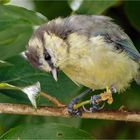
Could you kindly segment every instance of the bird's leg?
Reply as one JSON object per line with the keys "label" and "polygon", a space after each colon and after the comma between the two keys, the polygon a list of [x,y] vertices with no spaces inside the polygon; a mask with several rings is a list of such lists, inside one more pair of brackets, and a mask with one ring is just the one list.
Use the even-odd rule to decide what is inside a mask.
{"label": "bird's leg", "polygon": [[93,112],[99,110],[103,108],[103,105],[101,108],[99,105],[101,102],[106,101],[107,101],[108,104],[112,104],[113,100],[112,94],[117,92],[116,91],[116,90],[114,86],[111,86],[110,89],[107,85],[106,90],[106,91],[98,95],[95,95],[91,97],[91,103],[90,101],[91,105],[91,106],[89,110],[87,110],[83,107],[86,112]]}
{"label": "bird's leg", "polygon": [[76,97],[72,99],[70,103],[68,104],[67,108],[69,113],[74,116],[81,116],[82,114],[82,112],[79,108],[77,109],[74,108],[74,105],[78,104],[79,100],[89,93],[92,92],[92,89],[88,89],[86,90]]}

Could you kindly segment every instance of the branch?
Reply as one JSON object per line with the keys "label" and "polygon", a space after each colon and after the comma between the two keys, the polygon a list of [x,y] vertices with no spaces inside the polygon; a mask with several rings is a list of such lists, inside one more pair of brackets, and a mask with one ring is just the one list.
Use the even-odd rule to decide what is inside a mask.
{"label": "branch", "polygon": [[[45,116],[49,116],[66,117],[70,117],[67,111],[67,108],[65,107],[51,107],[47,106],[39,107],[36,110],[31,107],[31,106],[20,104],[14,104],[4,103],[0,103],[0,113],[13,114],[31,115]],[[84,114],[80,117],[82,118],[99,119],[110,120],[127,121],[140,122],[140,112],[136,112],[120,111],[97,111],[99,112],[89,113],[82,113]]]}
{"label": "branch", "polygon": [[51,102],[58,107],[62,107],[67,106],[65,105],[58,100],[54,97],[53,97],[46,93],[42,92],[41,91],[40,96],[41,96],[47,99]]}

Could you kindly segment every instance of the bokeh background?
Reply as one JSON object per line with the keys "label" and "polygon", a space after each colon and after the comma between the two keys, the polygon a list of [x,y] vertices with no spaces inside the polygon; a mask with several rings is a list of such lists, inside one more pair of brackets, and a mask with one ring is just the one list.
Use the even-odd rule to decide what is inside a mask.
{"label": "bokeh background", "polygon": [[[85,89],[83,86],[78,87],[60,71],[59,74],[59,81],[56,83],[50,75],[33,68],[19,55],[24,49],[35,27],[40,25],[52,19],[59,17],[65,17],[73,14],[100,15],[106,15],[112,17],[115,23],[119,24],[130,37],[139,51],[140,51],[140,1],[106,0],[67,0],[63,1],[35,0],[0,0],[0,60],[7,62],[5,63],[0,62],[0,82],[6,82],[18,86],[26,86],[34,83],[39,80],[42,90],[57,98],[67,104],[76,95]],[[72,118],[42,117],[23,115],[14,115],[0,114],[0,135],[6,134],[4,138],[18,138],[21,133],[21,138],[44,138],[45,136],[48,138],[73,138],[89,138],[91,137],[99,139],[140,139],[140,123],[99,120],[88,119]],[[125,92],[114,96],[114,101],[112,105],[105,105],[105,109],[114,109],[118,110],[122,105],[127,110],[140,110],[140,87],[133,81],[131,85]],[[13,103],[30,104],[28,98],[21,92],[6,90],[0,90],[0,103]],[[50,105],[52,104],[41,97],[38,102],[38,105]],[[99,94],[100,91],[94,92]],[[69,132],[73,130],[73,134]]]}

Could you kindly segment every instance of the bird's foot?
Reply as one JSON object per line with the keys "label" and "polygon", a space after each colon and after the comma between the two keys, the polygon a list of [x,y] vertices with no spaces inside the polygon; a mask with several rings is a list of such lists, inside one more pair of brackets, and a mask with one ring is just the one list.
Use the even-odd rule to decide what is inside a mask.
{"label": "bird's foot", "polygon": [[71,116],[81,116],[82,115],[82,111],[78,108],[75,108],[75,106],[78,102],[78,101],[74,99],[68,104],[67,109],[68,111]]}
{"label": "bird's foot", "polygon": [[68,104],[67,109],[70,115],[73,116],[81,116],[82,115],[82,111],[83,111],[81,107],[82,106],[84,102],[80,103],[78,103],[81,98],[82,98],[89,93],[93,91],[90,89],[88,89],[86,90],[76,97],[72,99],[70,103]]}
{"label": "bird's foot", "polygon": [[100,95],[93,95],[95,96],[91,96],[90,103],[90,108],[89,109],[85,108],[84,104],[83,106],[83,110],[86,112],[94,112],[102,109],[103,107],[104,106],[100,106],[100,103],[101,99]]}
{"label": "bird's foot", "polygon": [[94,112],[100,110],[104,107],[104,104],[100,105],[102,102],[107,101],[108,104],[112,104],[113,100],[112,94],[117,92],[116,91],[116,90],[114,86],[109,87],[111,88],[106,87],[106,91],[98,95],[95,95],[91,97],[90,102],[91,105],[89,109],[86,109],[84,105],[83,108],[86,113],[87,112]]}
{"label": "bird's foot", "polygon": [[[107,101],[108,104],[112,104],[113,100],[112,94],[115,93],[116,93],[116,88],[113,86],[110,87],[110,89],[107,85],[106,90],[106,91],[98,95],[96,95],[92,96],[90,100],[87,100],[80,103],[78,103],[79,99],[84,96],[89,92],[92,90],[88,90],[84,92],[80,95],[73,99],[67,107],[68,111],[71,114],[69,115],[76,116],[81,116],[83,111],[88,112],[94,112],[100,110],[104,107],[104,103],[102,102]],[[88,109],[84,107],[86,106],[84,105],[88,105],[86,104],[90,104],[90,107]],[[100,104],[103,103],[102,105]]]}

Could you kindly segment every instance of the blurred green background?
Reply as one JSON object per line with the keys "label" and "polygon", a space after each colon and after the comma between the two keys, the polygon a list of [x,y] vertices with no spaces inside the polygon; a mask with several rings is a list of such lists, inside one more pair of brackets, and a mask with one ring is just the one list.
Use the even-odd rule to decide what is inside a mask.
{"label": "blurred green background", "polygon": [[[130,37],[139,51],[140,51],[140,1],[106,0],[75,0],[55,1],[43,0],[45,1],[37,0],[0,0],[0,61],[0,81],[19,86],[25,86],[40,81],[42,90],[57,98],[67,104],[75,95],[84,90],[84,87],[78,87],[60,71],[59,76],[59,81],[56,83],[50,75],[33,68],[18,54],[26,49],[25,47],[33,31],[33,28],[59,16],[64,17],[69,16],[72,14],[87,14],[106,15],[112,17],[115,23],[119,24]],[[99,120],[72,118],[43,117],[23,115],[14,115],[0,114],[0,132],[1,138],[36,138],[40,139],[43,138],[64,139],[68,138],[83,139],[93,138],[102,139],[140,139],[140,123]],[[107,109],[119,109],[122,105],[129,110],[139,110],[140,106],[140,87],[134,81],[124,94],[115,95],[113,104],[104,106]],[[7,90],[0,90],[0,103],[18,103],[31,104],[24,93]],[[41,98],[40,97],[38,105],[52,104]]]}

